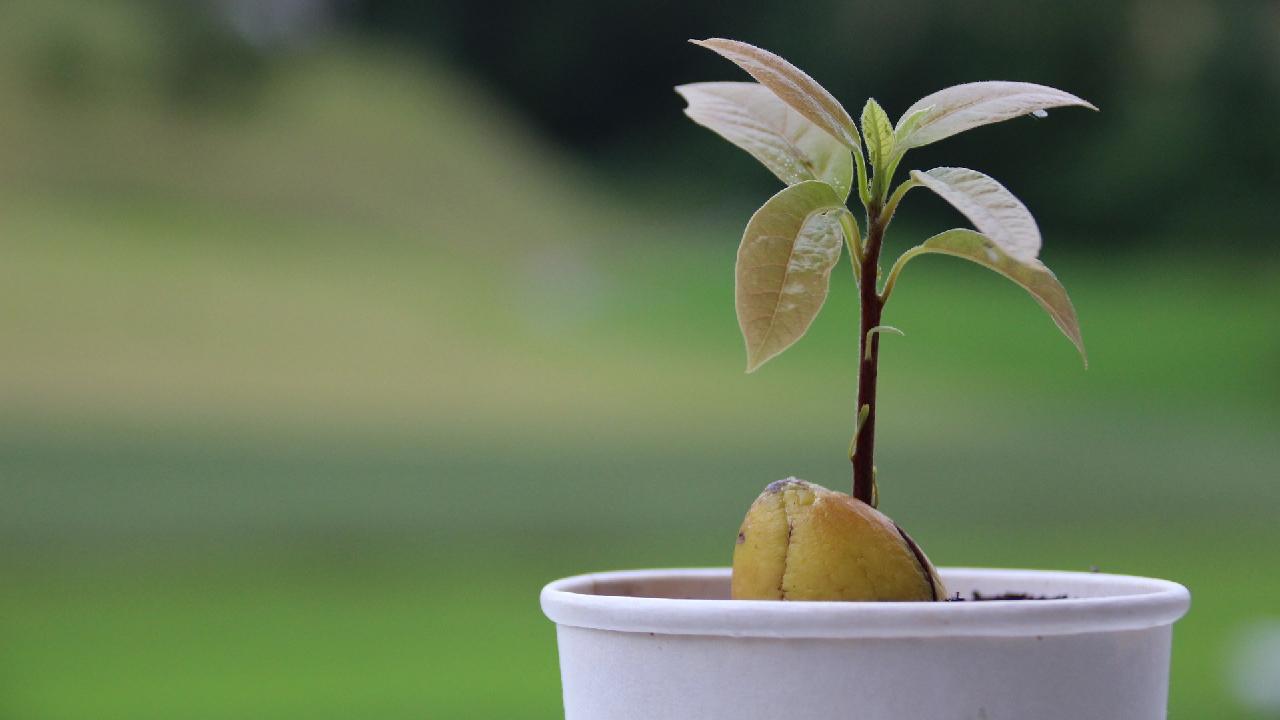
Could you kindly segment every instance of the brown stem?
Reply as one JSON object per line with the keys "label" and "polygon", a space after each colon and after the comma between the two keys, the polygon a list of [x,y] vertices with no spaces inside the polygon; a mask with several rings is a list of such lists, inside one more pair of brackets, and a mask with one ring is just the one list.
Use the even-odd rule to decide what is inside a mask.
{"label": "brown stem", "polygon": [[879,268],[879,259],[885,228],[881,221],[879,203],[872,203],[868,213],[868,229],[859,285],[861,310],[857,406],[855,410],[856,419],[865,405],[867,413],[857,433],[855,447],[851,460],[853,467],[853,496],[867,504],[873,504],[874,470],[874,444],[879,333],[869,333],[872,329],[880,325],[883,303],[877,291]]}

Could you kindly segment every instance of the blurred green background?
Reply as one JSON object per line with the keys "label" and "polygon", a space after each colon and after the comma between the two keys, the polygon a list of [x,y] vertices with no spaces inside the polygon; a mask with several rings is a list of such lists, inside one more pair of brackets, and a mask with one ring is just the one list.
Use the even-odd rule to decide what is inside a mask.
{"label": "blurred green background", "polygon": [[[561,712],[553,630],[536,605],[542,583],[592,569],[728,564],[739,517],[764,483],[791,474],[842,489],[854,391],[855,297],[844,273],[806,341],[747,377],[732,307],[732,262],[744,220],[775,188],[751,159],[683,118],[673,83],[740,77],[733,67],[683,42],[693,36],[737,36],[781,51],[856,108],[873,93],[894,117],[916,97],[958,81],[997,78],[1048,82],[1096,101],[1102,114],[1066,111],[980,130],[908,157],[910,167],[969,164],[1004,180],[1041,218],[1047,260],[1074,295],[1091,356],[1087,372],[1041,310],[1015,286],[977,267],[937,257],[912,263],[887,314],[907,335],[885,341],[879,456],[882,504],[941,564],[1086,569],[1166,576],[1192,588],[1194,609],[1176,630],[1170,717],[1267,718],[1280,710],[1239,690],[1241,672],[1280,683],[1280,661],[1239,665],[1255,629],[1280,616],[1280,325],[1275,196],[1280,187],[1280,7],[1271,2],[851,3],[719,7],[719,3],[122,2],[8,2],[0,12],[0,718],[555,718]],[[932,198],[912,195],[889,237],[891,253],[961,220]]]}

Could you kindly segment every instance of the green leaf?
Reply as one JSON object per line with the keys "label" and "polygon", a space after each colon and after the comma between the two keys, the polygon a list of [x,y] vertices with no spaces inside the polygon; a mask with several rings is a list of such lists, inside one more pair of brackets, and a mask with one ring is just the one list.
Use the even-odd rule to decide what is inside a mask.
{"label": "green leaf", "polygon": [[840,214],[847,212],[832,187],[823,182],[809,181],[788,187],[770,198],[751,218],[744,233],[737,256],[736,275],[736,309],[747,352],[747,372],[751,372],[792,345],[806,332],[826,299],[830,275],[840,256],[843,237],[839,221]]}
{"label": "green leaf", "polygon": [[786,184],[791,185],[810,180],[820,180],[833,186],[842,201],[848,196],[853,183],[854,169],[850,150],[832,136],[783,102],[765,86],[751,82],[708,82],[682,85],[675,88],[688,104],[685,113],[697,123],[713,131],[756,158]]}
{"label": "green leaf", "polygon": [[[899,143],[903,150],[926,145],[976,127],[1034,113],[1038,114],[1050,108],[1066,106],[1081,106],[1096,110],[1092,104],[1069,93],[1046,86],[1029,83],[1001,81],[987,81],[957,85],[926,96],[909,107],[898,123]],[[923,110],[927,110],[917,120],[912,117]],[[908,130],[908,122],[914,122],[915,127]]]}
{"label": "green leaf", "polygon": [[905,337],[905,333],[901,330],[893,326],[883,325],[877,325],[866,332],[867,339],[864,359],[870,360],[872,352],[872,345],[871,340],[872,336],[878,333],[890,332],[897,335]]}
{"label": "green leaf", "polygon": [[905,152],[906,144],[906,140],[917,128],[923,121],[933,108],[931,105],[913,111],[908,114],[904,114],[900,119],[895,129],[895,141]]}
{"label": "green leaf", "polygon": [[690,40],[695,44],[714,51],[736,64],[769,89],[787,104],[851,149],[856,150],[861,147],[856,126],[846,109],[826,90],[811,77],[784,59],[768,51],[743,42],[719,38],[712,38],[704,40]]}
{"label": "green leaf", "polygon": [[966,229],[952,229],[934,236],[904,255],[904,260],[920,254],[931,253],[950,255],[968,260],[1000,273],[1025,289],[1048,313],[1058,327],[1077,349],[1087,367],[1087,358],[1076,313],[1067,292],[1052,272],[1038,260],[1022,261],[1008,255],[989,238],[980,233]]}
{"label": "green leaf", "polygon": [[874,171],[873,182],[876,187],[875,197],[882,199],[896,164],[894,129],[886,113],[874,99],[868,99],[862,114],[862,132]]}
{"label": "green leaf", "polygon": [[912,171],[911,177],[943,198],[968,218],[974,226],[1011,257],[1024,262],[1035,260],[1041,247],[1041,238],[1036,222],[1023,203],[999,183],[985,174],[970,169],[941,167],[924,172]]}

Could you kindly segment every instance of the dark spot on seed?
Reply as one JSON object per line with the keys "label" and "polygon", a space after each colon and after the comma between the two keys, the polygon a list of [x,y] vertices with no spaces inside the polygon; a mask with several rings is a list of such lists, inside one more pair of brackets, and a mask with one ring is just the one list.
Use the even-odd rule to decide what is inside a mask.
{"label": "dark spot on seed", "polygon": [[928,585],[930,600],[938,598],[937,588],[934,581],[933,575],[930,571],[928,561],[920,548],[910,536],[899,526],[895,522],[894,526],[912,553],[916,561],[920,571]]}
{"label": "dark spot on seed", "polygon": [[736,544],[743,544],[745,541],[745,534],[740,531],[737,536]]}
{"label": "dark spot on seed", "polygon": [[799,484],[803,482],[793,477],[790,477],[775,481],[766,486],[765,491],[771,493],[778,493],[783,491],[788,486],[794,484]]}

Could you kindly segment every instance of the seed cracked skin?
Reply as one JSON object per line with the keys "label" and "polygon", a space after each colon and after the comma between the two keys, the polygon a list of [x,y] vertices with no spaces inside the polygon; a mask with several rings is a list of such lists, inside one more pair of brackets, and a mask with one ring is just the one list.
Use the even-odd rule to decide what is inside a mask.
{"label": "seed cracked skin", "polygon": [[918,601],[943,600],[947,593],[933,566],[893,521],[868,505],[851,497],[793,477],[771,483],[752,504],[741,526],[734,554],[731,592],[734,599],[763,600]]}

